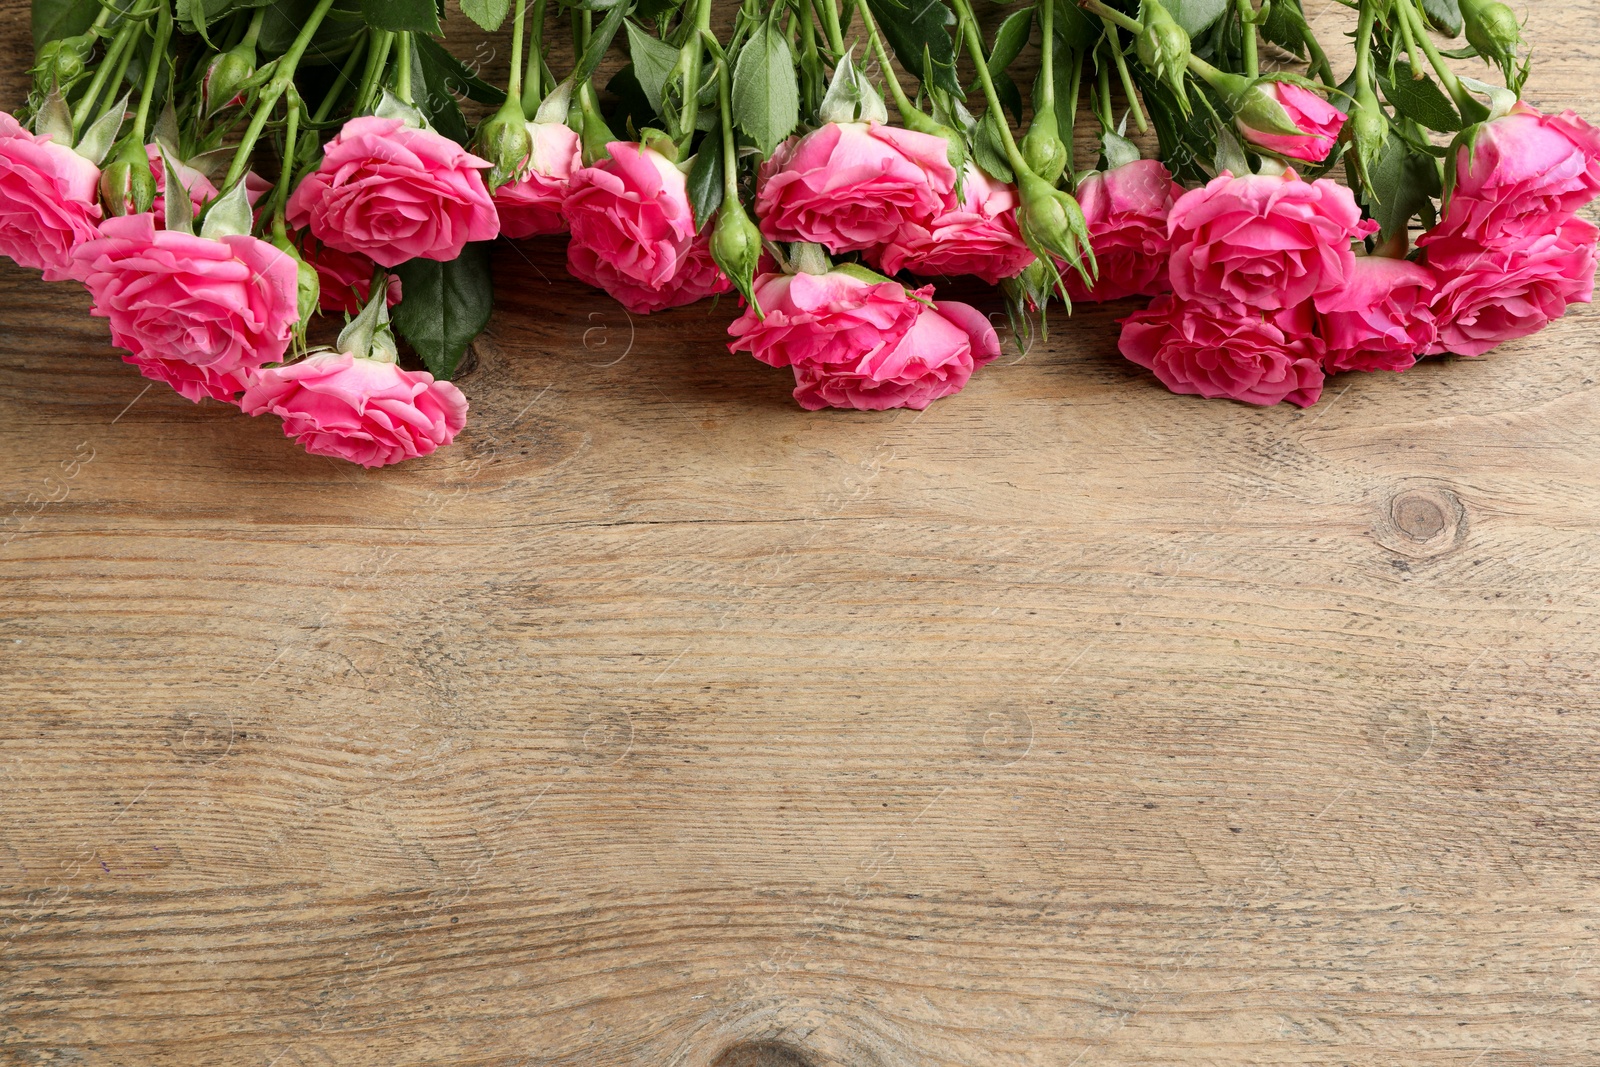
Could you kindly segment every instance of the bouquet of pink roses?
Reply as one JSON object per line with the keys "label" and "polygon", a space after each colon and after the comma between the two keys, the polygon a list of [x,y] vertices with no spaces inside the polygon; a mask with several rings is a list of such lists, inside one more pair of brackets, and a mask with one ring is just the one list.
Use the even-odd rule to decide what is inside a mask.
{"label": "bouquet of pink roses", "polygon": [[[957,392],[1001,349],[988,315],[938,295],[932,282],[966,274],[999,288],[1020,340],[1053,302],[1148,299],[1123,321],[1119,350],[1175,392],[1261,404],[1314,404],[1331,373],[1405,370],[1429,355],[1476,356],[1537,330],[1592,293],[1597,230],[1576,213],[1600,194],[1600,133],[1573,114],[1545,115],[1519,101],[1529,66],[1517,18],[1498,0],[1350,0],[1352,55],[1342,80],[1296,0],[1034,0],[981,27],[969,0],[744,0],[725,39],[713,33],[711,0],[461,0],[461,11],[489,33],[511,24],[511,72],[504,92],[471,73],[440,45],[442,2],[416,0],[34,0],[34,90],[18,115],[0,113],[0,252],[54,280],[84,284],[129,364],[182,394],[275,416],[306,449],[375,467],[434,452],[464,428],[468,402],[450,379],[493,309],[488,241],[565,239],[569,273],[643,315],[737,292],[729,349],[795,372],[795,400],[806,409],[922,407]],[[571,71],[552,72],[548,41],[564,20],[573,43]],[[307,341],[315,315],[337,315],[344,327],[331,347]],[[1475,58],[1495,69],[1497,85],[1470,78],[1455,66]],[[627,60],[599,89],[595,78],[615,49]],[[1087,147],[1076,142],[1081,116],[1098,131]],[[462,109],[469,100],[485,109],[474,130]]]}

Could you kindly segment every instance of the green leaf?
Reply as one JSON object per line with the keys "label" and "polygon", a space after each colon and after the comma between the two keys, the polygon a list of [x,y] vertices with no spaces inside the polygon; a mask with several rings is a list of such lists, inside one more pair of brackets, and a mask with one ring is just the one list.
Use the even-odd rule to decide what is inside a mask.
{"label": "green leaf", "polygon": [[498,107],[505,102],[505,92],[474,74],[432,37],[418,36],[413,39],[419,64],[430,87],[437,86],[453,95],[462,96],[491,107]]}
{"label": "green leaf", "polygon": [[[437,132],[464,145],[470,138],[470,132],[455,93],[457,85],[451,80],[449,68],[439,66],[419,48],[413,50],[412,85],[415,105]],[[413,39],[420,42],[426,38],[419,36]]]}
{"label": "green leaf", "polygon": [[1056,5],[1054,30],[1057,38],[1067,48],[1074,51],[1085,51],[1093,48],[1103,34],[1103,26],[1072,0],[1057,0]]}
{"label": "green leaf", "polygon": [[1407,226],[1410,219],[1420,211],[1432,213],[1433,199],[1443,193],[1436,165],[1431,157],[1416,150],[1399,137],[1391,136],[1386,141],[1378,162],[1371,168],[1370,185],[1363,189],[1362,200],[1382,228],[1379,240],[1385,239]]}
{"label": "green leaf", "polygon": [[1303,30],[1303,16],[1298,7],[1297,0],[1273,0],[1267,18],[1261,29],[1262,36],[1283,48],[1295,56],[1304,59],[1306,55],[1306,41]]}
{"label": "green leaf", "polygon": [[1429,23],[1435,28],[1452,38],[1460,35],[1463,27],[1463,20],[1458,0],[1423,0],[1422,7]]}
{"label": "green leaf", "polygon": [[509,14],[512,0],[459,0],[459,6],[463,13],[485,31],[492,33],[496,32],[501,28]]}
{"label": "green leaf", "polygon": [[400,266],[396,272],[402,280],[404,299],[393,311],[393,326],[409,341],[435,378],[450,380],[471,342],[479,335],[488,323],[494,305],[489,242],[468,245],[459,259],[446,263],[417,259]]}
{"label": "green leaf", "polygon": [[361,12],[367,23],[374,28],[398,32],[414,32],[426,34],[439,34],[442,30],[436,5],[434,0],[361,0]]}
{"label": "green leaf", "polygon": [[1211,27],[1229,8],[1231,0],[1162,0],[1162,2],[1184,30],[1194,37]]}
{"label": "green leaf", "polygon": [[1463,128],[1464,124],[1454,105],[1435,81],[1426,74],[1421,80],[1412,78],[1412,69],[1407,61],[1400,60],[1395,63],[1395,77],[1392,82],[1381,73],[1377,79],[1384,96],[1400,113],[1427,128],[1439,132],[1456,132]]}
{"label": "green leaf", "polygon": [[712,221],[724,198],[724,168],[720,140],[708,137],[694,159],[687,180],[690,202],[697,231],[702,230]]}
{"label": "green leaf", "polygon": [[247,10],[267,6],[272,0],[177,0],[175,7],[175,16],[180,27],[189,32],[201,32],[228,15],[241,10]]}
{"label": "green leaf", "polygon": [[[346,56],[350,40],[358,33],[366,33],[367,26],[354,0],[349,0],[345,8],[336,5],[318,29],[302,61],[302,67],[330,66]],[[316,0],[273,0],[267,6],[258,46],[263,59],[281,56],[291,47],[316,5]]]}
{"label": "green leaf", "polygon": [[32,0],[32,33],[35,49],[50,41],[82,34],[91,26],[100,9],[99,0]]}
{"label": "green leaf", "polygon": [[1033,7],[1029,6],[1013,13],[1004,20],[996,32],[988,63],[991,73],[1004,73],[1016,59],[1028,42],[1031,31],[1033,18]]}
{"label": "green leaf", "polygon": [[1004,183],[1012,183],[1015,179],[1015,175],[1007,159],[998,125],[992,113],[987,113],[980,122],[973,140],[973,162],[991,178]]}
{"label": "green leaf", "polygon": [[884,38],[890,45],[901,66],[916,75],[924,70],[924,51],[931,61],[931,75],[935,86],[958,95],[963,92],[956,74],[954,45],[948,28],[956,24],[956,17],[944,0],[866,0]]}
{"label": "green leaf", "polygon": [[799,89],[794,63],[787,41],[775,20],[769,18],[750,38],[741,50],[734,69],[731,104],[734,122],[756,145],[764,156],[769,156],[793,131],[799,122]]}
{"label": "green leaf", "polygon": [[655,113],[661,115],[666,84],[680,57],[680,50],[644,31],[630,21],[625,23],[634,75]]}

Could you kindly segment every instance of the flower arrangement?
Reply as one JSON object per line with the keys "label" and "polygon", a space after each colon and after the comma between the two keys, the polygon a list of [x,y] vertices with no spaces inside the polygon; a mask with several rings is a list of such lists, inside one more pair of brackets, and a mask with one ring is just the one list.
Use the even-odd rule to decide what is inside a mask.
{"label": "flower arrangement", "polygon": [[[1597,230],[1577,213],[1600,194],[1600,133],[1574,114],[1544,115],[1520,100],[1530,69],[1518,19],[1498,0],[1349,0],[1352,56],[1342,79],[1297,0],[1025,0],[982,27],[969,0],[743,0],[723,37],[712,32],[712,0],[458,0],[461,11],[487,33],[511,29],[510,82],[503,91],[469,71],[439,44],[444,4],[429,0],[33,0],[37,60],[26,106],[0,118],[0,252],[52,281],[84,284],[129,364],[184,396],[276,416],[306,450],[375,467],[434,452],[464,428],[468,401],[450,379],[493,308],[487,241],[564,239],[569,273],[644,315],[728,294],[730,350],[794,372],[796,402],[805,409],[922,407],[957,392],[1002,349],[989,316],[935,293],[940,280],[967,274],[999,289],[1019,340],[1042,328],[1051,302],[1142,300],[1121,323],[1120,352],[1174,392],[1262,405],[1316,403],[1329,374],[1405,370],[1429,355],[1475,356],[1538,330],[1593,293]],[[311,345],[307,331],[318,314],[344,323],[334,346]],[[565,22],[573,69],[553,72],[549,45]],[[628,60],[600,89],[596,75],[614,49]],[[1494,68],[1493,85],[1455,69],[1473,59]],[[1074,134],[1083,119],[1099,129],[1087,155]],[[469,126],[463,102],[480,104],[485,118]]]}

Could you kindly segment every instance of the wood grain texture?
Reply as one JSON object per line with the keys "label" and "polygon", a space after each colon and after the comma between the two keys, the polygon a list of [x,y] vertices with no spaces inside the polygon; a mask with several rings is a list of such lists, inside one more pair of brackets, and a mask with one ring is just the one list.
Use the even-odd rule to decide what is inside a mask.
{"label": "wood grain texture", "polygon": [[[300,454],[270,422],[184,402],[120,364],[80,292],[0,269],[0,711],[0,1065],[779,1067],[1222,1064],[1590,1067],[1600,1061],[1600,796],[1600,389],[1595,382],[1600,319],[1585,309],[1488,359],[1336,380],[1318,408],[1265,410],[1173,397],[1114,353],[1114,308],[1086,308],[1022,360],[1010,355],[925,414],[804,414],[789,403],[785,375],[722,349],[726,303],[636,320],[564,276],[559,247],[537,243],[500,249],[501,308],[466,380],[474,417],[459,445],[427,460],[375,473]],[[1600,116],[1599,0],[1531,8],[1535,104]],[[13,102],[23,90],[26,4],[0,7],[0,91]]]}

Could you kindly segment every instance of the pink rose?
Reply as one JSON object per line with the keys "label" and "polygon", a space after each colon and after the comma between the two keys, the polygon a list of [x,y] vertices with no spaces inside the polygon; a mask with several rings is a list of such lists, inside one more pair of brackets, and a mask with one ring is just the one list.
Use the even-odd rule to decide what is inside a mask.
{"label": "pink rose", "polygon": [[562,212],[572,174],[581,168],[581,143],[577,133],[563,123],[551,122],[529,122],[527,126],[533,145],[526,172],[519,179],[500,188],[493,196],[500,218],[502,235],[513,239],[566,232],[568,228]]}
{"label": "pink rose", "polygon": [[573,173],[563,211],[572,232],[572,244],[584,246],[622,275],[645,288],[657,288],[669,284],[694,240],[695,232],[684,173],[661,153],[638,144],[614,141],[608,145],[609,157]]}
{"label": "pink rose", "polygon": [[730,351],[744,351],[774,367],[810,365],[833,366],[854,365],[898,344],[914,325],[924,307],[896,281],[868,281],[847,270],[835,270],[823,275],[766,273],[755,280],[754,292],[766,316],[760,320],[750,308],[729,327]]}
{"label": "pink rose", "polygon": [[[909,330],[895,343],[876,346],[854,363],[836,364],[809,362],[795,365],[795,399],[806,411],[830,407],[874,411],[905,407],[922,411],[933,401],[962,391],[975,369],[997,358],[1001,347],[996,332],[983,314],[965,303],[941,301],[931,306],[919,305],[920,312]],[[930,300],[933,287],[925,287],[917,295]]]}
{"label": "pink rose", "polygon": [[146,375],[170,381],[179,374],[167,364],[185,362],[205,371],[204,379],[231,389],[233,373],[253,371],[283,358],[299,320],[297,301],[298,268],[291,256],[251,236],[227,236],[218,241],[156,228],[152,214],[108,219],[101,227],[101,237],[80,247],[76,254],[87,286],[94,298],[93,315],[109,318],[113,342],[129,351]]}
{"label": "pink rose", "polygon": [[350,120],[327,146],[320,168],[305,177],[289,200],[288,219],[297,228],[308,227],[322,243],[341,251],[364,254],[387,268],[418,258],[441,261],[456,260],[467,243],[492,240],[499,234],[499,221],[481,172],[492,166],[434,131],[409,127],[396,119],[365,117]]}
{"label": "pink rose", "polygon": [[270,413],[284,419],[285,435],[295,438],[311,454],[344,459],[372,469],[429,454],[452,441],[464,426],[469,405],[459,389],[449,382],[436,381],[428,372],[409,372],[392,363],[357,357],[347,353],[324,352],[287,366],[264,370],[241,399],[241,408],[251,416]]}
{"label": "pink rose", "polygon": [[1548,232],[1556,228],[1548,220],[1568,216],[1600,195],[1600,132],[1570,111],[1551,117],[1520,103],[1510,114],[1481,126],[1473,153],[1465,145],[1459,150],[1455,185],[1444,219],[1427,241],[1453,236],[1488,240],[1507,233]]}
{"label": "pink rose", "polygon": [[1075,271],[1062,270],[1068,293],[1072,301],[1107,301],[1134,295],[1157,295],[1171,289],[1168,273],[1171,245],[1167,222],[1174,204],[1185,192],[1160,161],[1140,160],[1103,173],[1093,172],[1082,180],[1076,194],[1087,221],[1099,277],[1090,290]]}
{"label": "pink rose", "polygon": [[1562,315],[1569,304],[1592,300],[1597,230],[1585,220],[1573,218],[1561,222],[1554,232],[1503,236],[1486,247],[1468,238],[1441,238],[1429,243],[1425,259],[1439,280],[1431,308],[1438,326],[1438,341],[1432,350],[1466,356],[1480,356],[1504,341],[1531,335]]}
{"label": "pink rose", "polygon": [[1253,129],[1241,118],[1237,123],[1240,132],[1250,144],[1285,157],[1310,162],[1322,162],[1329,156],[1348,117],[1318,94],[1294,84],[1274,81],[1258,82],[1260,90],[1278,102],[1301,134],[1279,134]]}
{"label": "pink rose", "polygon": [[1303,407],[1316,403],[1323,387],[1322,346],[1313,333],[1313,318],[1309,304],[1270,313],[1188,301],[1170,294],[1158,296],[1149,308],[1125,319],[1118,347],[1126,358],[1153,371],[1159,380],[1174,393],[1233,399],[1266,407],[1284,401]]}
{"label": "pink rose", "polygon": [[948,159],[948,143],[941,137],[873,123],[830,123],[798,139],[787,140],[760,169],[756,208],[763,234],[772,241],[820,243],[836,253],[863,250],[887,244],[908,225],[930,226],[935,218],[958,207],[954,197],[956,174]]}
{"label": "pink rose", "polygon": [[45,281],[60,281],[78,276],[74,249],[98,236],[96,225],[102,214],[98,202],[99,168],[70,148],[29,133],[8,113],[0,111],[0,252],[24,267],[43,270]]}
{"label": "pink rose", "polygon": [[[378,266],[370,259],[359,254],[340,251],[323,244],[303,232],[297,236],[296,242],[303,258],[317,270],[320,286],[320,307],[323,311],[340,312],[353,316],[359,314],[370,298],[372,282]],[[389,274],[386,287],[388,304],[392,307],[403,299],[402,281],[396,274]]]}
{"label": "pink rose", "polygon": [[871,252],[884,272],[893,275],[904,269],[923,276],[973,275],[992,285],[1022,272],[1035,258],[1022,239],[1015,212],[1020,201],[1014,186],[993,181],[973,164],[965,168],[959,205],[939,214],[926,223],[908,222],[883,249]]}
{"label": "pink rose", "polygon": [[1346,285],[1354,260],[1350,241],[1377,231],[1377,222],[1363,221],[1350,189],[1325,178],[1308,184],[1291,170],[1282,175],[1235,178],[1226,172],[1202,188],[1185,193],[1174,206],[1167,225],[1173,242],[1171,277],[1174,291],[1186,301],[1230,302],[1265,311],[1293,307]]}
{"label": "pink rose", "polygon": [[649,314],[694,303],[708,296],[724,293],[732,290],[732,282],[715,263],[710,250],[710,229],[695,239],[679,262],[675,273],[661,286],[642,285],[592,248],[574,240],[568,243],[567,271],[575,278],[605,291],[632,313]]}
{"label": "pink rose", "polygon": [[1405,371],[1432,347],[1437,335],[1429,302],[1435,286],[1434,275],[1424,267],[1404,260],[1374,256],[1356,257],[1348,285],[1340,291],[1319,296],[1314,302],[1320,318],[1320,334],[1326,346],[1324,369],[1330,373],[1345,371]]}
{"label": "pink rose", "polygon": [[144,377],[165,384],[189,401],[197,403],[208,397],[223,403],[237,404],[239,396],[253,381],[254,373],[240,368],[221,370],[195,364],[180,358],[167,358],[147,352],[141,355],[125,355],[123,361],[137,368]]}

